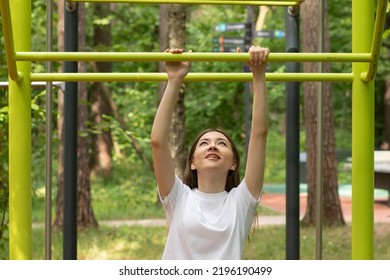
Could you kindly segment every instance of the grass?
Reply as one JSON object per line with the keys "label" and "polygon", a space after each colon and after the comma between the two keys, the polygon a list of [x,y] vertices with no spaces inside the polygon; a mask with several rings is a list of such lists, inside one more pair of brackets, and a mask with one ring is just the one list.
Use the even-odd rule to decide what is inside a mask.
{"label": "grass", "polygon": [[[167,229],[164,227],[153,227],[127,226],[113,227],[101,226],[98,228],[90,229],[79,232],[78,239],[78,259],[83,260],[157,260],[161,258],[166,238]],[[246,244],[244,259],[285,260],[285,226],[268,226],[257,228],[252,240]],[[323,235],[323,259],[332,260],[346,260],[351,259],[351,228],[349,224],[345,226],[334,228],[324,228]],[[374,255],[374,260],[390,260],[390,227],[386,224],[375,224]],[[307,260],[311,260],[315,259],[315,228],[301,227],[300,237],[300,259]],[[33,229],[33,259],[41,260],[44,259],[44,227]],[[53,255],[53,259],[62,259],[62,232],[53,233],[53,244],[52,249]]]}

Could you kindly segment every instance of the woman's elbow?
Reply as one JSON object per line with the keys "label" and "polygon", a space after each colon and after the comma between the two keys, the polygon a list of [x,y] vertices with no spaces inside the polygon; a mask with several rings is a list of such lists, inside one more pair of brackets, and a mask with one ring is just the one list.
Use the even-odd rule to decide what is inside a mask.
{"label": "woman's elbow", "polygon": [[157,149],[163,146],[167,141],[168,140],[164,141],[164,138],[159,135],[159,133],[155,132],[152,131],[151,136],[150,138],[151,142],[152,149]]}
{"label": "woman's elbow", "polygon": [[264,125],[266,126],[263,126],[259,128],[254,131],[252,131],[252,135],[257,138],[267,138],[268,132],[268,125]]}
{"label": "woman's elbow", "polygon": [[152,132],[150,139],[151,140],[151,144],[152,148],[157,147],[161,145],[161,140]]}

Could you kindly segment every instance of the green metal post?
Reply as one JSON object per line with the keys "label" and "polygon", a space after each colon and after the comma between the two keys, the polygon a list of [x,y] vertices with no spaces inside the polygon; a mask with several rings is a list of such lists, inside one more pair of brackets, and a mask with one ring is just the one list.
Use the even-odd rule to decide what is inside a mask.
{"label": "green metal post", "polygon": [[[352,259],[373,259],[373,187],[374,179],[373,175],[374,165],[374,159],[373,155],[374,147],[374,82],[362,82],[360,73],[367,71],[368,63],[360,62],[355,62],[352,66],[354,77],[352,88],[352,186]],[[374,3],[370,0],[352,0],[352,51],[357,53],[360,52],[370,52],[374,21],[373,17],[374,13]]]}
{"label": "green metal post", "polygon": [[[32,249],[31,198],[31,89],[30,84],[31,62],[17,62],[17,68],[23,75],[23,79],[17,82],[9,80],[9,231],[9,245],[10,259],[17,260],[24,260],[32,258]],[[29,51],[31,48],[31,0],[11,0],[10,5],[15,47],[18,51]]]}

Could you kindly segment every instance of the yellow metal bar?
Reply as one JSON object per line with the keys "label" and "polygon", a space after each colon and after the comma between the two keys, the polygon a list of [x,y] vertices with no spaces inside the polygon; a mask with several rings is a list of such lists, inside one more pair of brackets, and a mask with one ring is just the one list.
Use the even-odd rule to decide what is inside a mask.
{"label": "yellow metal bar", "polygon": [[376,16],[373,35],[371,48],[372,60],[368,68],[368,71],[361,74],[361,79],[366,82],[373,80],[376,74],[379,58],[380,50],[382,39],[384,28],[384,24],[386,16],[386,12],[388,1],[386,0],[379,0],[377,6]]}
{"label": "yellow metal bar", "polygon": [[[31,76],[32,81],[44,81],[87,82],[92,82],[97,81],[104,82],[117,81],[126,82],[130,81],[141,82],[151,82],[166,81],[167,77],[166,73],[33,73]],[[306,81],[348,82],[352,82],[354,77],[352,73],[267,73],[266,76],[267,81],[281,82],[292,81],[297,81],[301,82]],[[252,73],[189,73],[185,79],[186,82],[205,81],[220,81],[243,82],[252,80]]]}
{"label": "yellow metal bar", "polygon": [[[373,205],[374,197],[374,103],[375,98],[373,81],[367,82],[363,82],[359,75],[368,68],[368,63],[352,63],[352,69],[355,77],[352,86],[352,254],[352,259],[373,259],[374,254],[373,249],[374,209]],[[374,5],[372,0],[352,0],[352,52],[364,52],[370,50],[374,23]]]}
{"label": "yellow metal bar", "polygon": [[71,2],[100,2],[120,3],[143,4],[194,4],[199,5],[203,4],[208,5],[251,5],[258,6],[262,5],[267,6],[293,6],[298,5],[305,0],[286,0],[282,1],[274,0],[275,1],[269,0],[74,0]]}
{"label": "yellow metal bar", "polygon": [[11,17],[10,6],[8,0],[0,0],[0,6],[2,18],[3,31],[4,37],[4,41],[6,52],[6,58],[8,69],[8,74],[10,78],[15,81],[19,81],[22,77],[21,73],[18,73],[17,68],[16,62],[14,58],[15,54],[15,50],[13,37],[13,33]]}
{"label": "yellow metal bar", "polygon": [[[245,62],[249,61],[249,53],[217,53],[211,52],[175,54],[160,52],[17,52],[14,58],[18,61],[102,61],[121,62],[125,61],[142,62],[175,61],[196,61],[219,62]],[[371,61],[371,53],[271,53],[267,61],[274,62],[367,62]]]}
{"label": "yellow metal bar", "polygon": [[[31,213],[32,209],[31,186],[31,88],[30,84],[31,62],[18,62],[18,68],[23,74],[23,79],[17,82],[10,80],[9,83],[9,245],[10,259],[15,260],[23,260],[32,258],[32,223]],[[17,50],[27,51],[31,49],[31,0],[12,0],[10,4],[12,20],[15,38],[15,46]]]}

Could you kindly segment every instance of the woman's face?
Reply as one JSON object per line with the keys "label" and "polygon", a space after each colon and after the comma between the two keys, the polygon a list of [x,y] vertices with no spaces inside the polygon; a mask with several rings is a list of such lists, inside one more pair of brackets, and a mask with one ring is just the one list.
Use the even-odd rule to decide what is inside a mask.
{"label": "woman's face", "polygon": [[229,141],[225,135],[217,131],[211,131],[202,135],[196,145],[196,148],[192,157],[191,169],[194,170],[201,171],[206,169],[210,169],[222,171],[227,173],[230,170],[235,170],[236,164],[234,156],[231,145]]}

